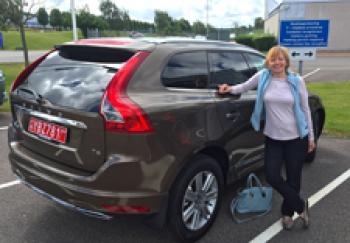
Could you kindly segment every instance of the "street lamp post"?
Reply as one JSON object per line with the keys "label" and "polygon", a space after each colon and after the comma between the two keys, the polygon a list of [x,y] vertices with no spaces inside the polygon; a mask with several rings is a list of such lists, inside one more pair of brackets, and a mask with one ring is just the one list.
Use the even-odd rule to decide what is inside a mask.
{"label": "street lamp post", "polygon": [[209,0],[207,0],[206,9],[206,37],[208,40],[209,34]]}
{"label": "street lamp post", "polygon": [[76,19],[75,8],[75,4],[74,0],[71,0],[70,2],[71,6],[71,10],[72,22],[73,38],[74,41],[77,41],[78,39],[77,32]]}

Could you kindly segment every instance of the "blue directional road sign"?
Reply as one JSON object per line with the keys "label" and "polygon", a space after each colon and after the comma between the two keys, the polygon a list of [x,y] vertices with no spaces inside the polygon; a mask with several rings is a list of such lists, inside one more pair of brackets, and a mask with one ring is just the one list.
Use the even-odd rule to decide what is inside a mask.
{"label": "blue directional road sign", "polygon": [[282,20],[280,23],[280,45],[287,47],[327,47],[328,45],[329,24],[329,20]]}

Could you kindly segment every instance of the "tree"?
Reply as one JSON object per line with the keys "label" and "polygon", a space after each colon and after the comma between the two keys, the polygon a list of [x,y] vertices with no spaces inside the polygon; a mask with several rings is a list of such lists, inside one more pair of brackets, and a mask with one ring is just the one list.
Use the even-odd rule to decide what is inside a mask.
{"label": "tree", "polygon": [[122,10],[121,17],[123,25],[123,29],[126,30],[130,30],[130,17],[127,11],[125,9],[123,12]]}
{"label": "tree", "polygon": [[[25,35],[25,31],[24,27],[28,20],[34,15],[32,12],[33,8],[39,3],[34,0],[27,0],[25,7],[24,5],[22,0],[1,0],[0,7],[0,19],[1,23],[0,26],[6,26],[12,24],[18,28],[20,33],[22,45],[23,52],[25,61],[25,65],[28,66],[29,65],[28,50]],[[26,7],[26,12],[23,8]]]}
{"label": "tree", "polygon": [[77,25],[80,29],[81,30],[84,37],[87,38],[87,32],[89,27],[90,29],[93,24],[93,17],[87,9],[83,9],[81,10],[80,10],[77,16]]}
{"label": "tree", "polygon": [[103,30],[108,29],[108,24],[105,19],[101,16],[96,16],[90,13],[88,9],[86,8],[81,10],[80,10],[77,16],[77,24],[79,28],[80,28],[82,32],[84,37],[86,38],[88,37],[87,35],[88,29],[93,29],[98,28],[96,29]]}
{"label": "tree", "polygon": [[254,24],[254,28],[257,29],[263,29],[264,27],[264,22],[263,18],[259,17],[257,17],[256,19],[255,17]]}
{"label": "tree", "polygon": [[7,23],[5,22],[7,22],[9,18],[7,10],[8,10],[9,6],[8,7],[8,2],[5,2],[0,4],[0,29],[3,30],[1,29],[6,29],[7,27]]}
{"label": "tree", "polygon": [[52,9],[50,13],[50,23],[52,27],[56,28],[56,29],[61,27],[62,25],[62,19],[61,12],[57,9]]}
{"label": "tree", "polygon": [[39,24],[45,27],[49,22],[49,18],[48,14],[45,9],[46,8],[39,8],[39,10],[37,12],[37,19]]}
{"label": "tree", "polygon": [[102,0],[99,6],[101,12],[104,19],[106,19],[109,24],[114,17],[115,13],[117,10],[118,9],[114,3],[109,0]]}
{"label": "tree", "polygon": [[173,19],[169,16],[167,12],[158,10],[155,10],[155,14],[154,21],[156,29],[157,32],[163,34],[167,34],[171,33],[171,28],[173,23]]}
{"label": "tree", "polygon": [[150,32],[148,31],[154,32],[154,24],[146,22],[139,21],[135,20],[130,20],[130,30],[132,30],[142,32]]}
{"label": "tree", "polygon": [[90,27],[92,28],[96,28],[100,30],[104,30],[108,29],[109,25],[108,24],[103,18],[104,17],[91,15],[93,16],[93,20],[91,25]]}
{"label": "tree", "polygon": [[118,30],[122,30],[123,28],[123,19],[125,19],[129,18],[128,13],[125,11],[120,10],[114,3],[109,0],[102,0],[99,7],[103,17],[109,25],[110,28],[113,29]]}
{"label": "tree", "polygon": [[200,35],[205,35],[206,33],[206,27],[201,21],[197,21],[193,23],[192,29],[195,34]]}
{"label": "tree", "polygon": [[176,20],[173,20],[172,24],[171,25],[170,29],[167,34],[176,35],[182,35],[183,33],[183,32],[180,21]]}
{"label": "tree", "polygon": [[62,27],[65,29],[71,29],[72,23],[72,17],[70,12],[64,12],[66,11],[62,12],[61,11]]}
{"label": "tree", "polygon": [[186,19],[182,18],[178,21],[178,23],[180,26],[182,32],[185,33],[190,33],[191,31],[191,26],[190,24]]}

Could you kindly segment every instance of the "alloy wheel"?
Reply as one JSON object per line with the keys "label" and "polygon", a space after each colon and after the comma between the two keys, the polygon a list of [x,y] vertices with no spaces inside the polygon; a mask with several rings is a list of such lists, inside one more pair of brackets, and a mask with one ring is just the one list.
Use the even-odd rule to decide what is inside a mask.
{"label": "alloy wheel", "polygon": [[208,223],[214,212],[218,201],[218,184],[216,176],[212,172],[206,171],[202,171],[195,175],[192,179],[188,185],[184,195],[182,206],[182,219],[187,229],[195,231],[200,229]]}

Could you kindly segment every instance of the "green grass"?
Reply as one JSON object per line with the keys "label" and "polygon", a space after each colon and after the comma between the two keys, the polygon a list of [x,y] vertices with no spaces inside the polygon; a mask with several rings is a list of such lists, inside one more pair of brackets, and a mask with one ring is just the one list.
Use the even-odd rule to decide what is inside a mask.
{"label": "green grass", "polygon": [[[72,31],[40,31],[26,30],[26,39],[29,50],[47,50],[53,48],[55,45],[72,40]],[[4,50],[14,50],[17,48],[21,48],[22,46],[20,37],[20,33],[17,31],[3,31]],[[79,32],[79,38],[81,38],[81,34]]]}
{"label": "green grass", "polygon": [[[320,96],[325,107],[326,111],[326,119],[324,129],[324,134],[333,136],[342,137],[350,137],[350,81],[343,82],[314,83],[308,83],[308,88],[311,92],[316,94]],[[12,82],[17,76],[24,67],[24,64],[0,64],[0,68],[4,73],[6,77],[6,89],[8,93],[8,91]],[[7,112],[10,110],[9,107],[8,100],[5,104],[0,107],[0,112]]]}
{"label": "green grass", "polygon": [[[18,75],[24,67],[24,64],[0,64],[0,68],[3,72],[5,76],[6,82],[6,87],[7,95],[12,82]],[[1,106],[0,107],[0,112],[6,112],[10,111],[9,101],[8,100]]]}
{"label": "green grass", "polygon": [[309,83],[308,87],[311,92],[316,94],[320,96],[325,107],[326,115],[326,119],[324,129],[324,134],[333,136],[342,137],[350,137],[350,80],[345,82],[339,82],[317,83]]}

